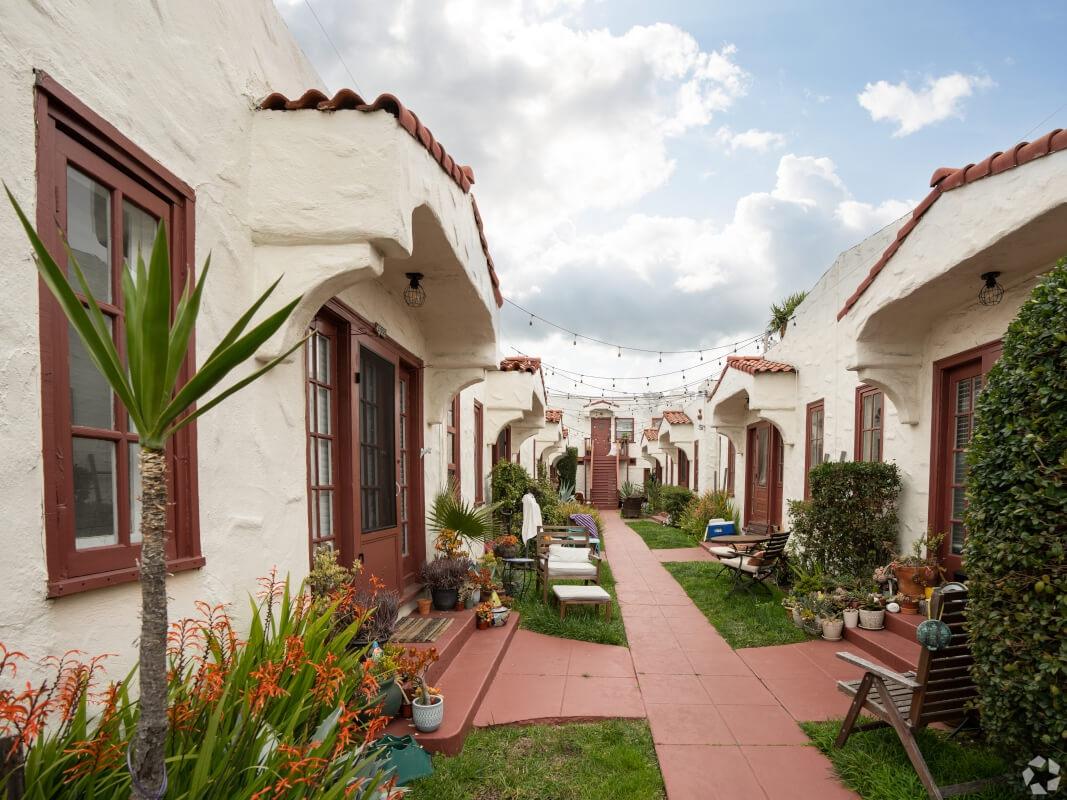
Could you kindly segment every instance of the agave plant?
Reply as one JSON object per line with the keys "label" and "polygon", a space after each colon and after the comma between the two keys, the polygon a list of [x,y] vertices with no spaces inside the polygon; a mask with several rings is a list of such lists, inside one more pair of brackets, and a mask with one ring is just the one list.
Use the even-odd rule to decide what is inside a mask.
{"label": "agave plant", "polygon": [[573,482],[561,480],[558,489],[558,495],[560,503],[568,503],[573,501],[575,497],[575,486]]}
{"label": "agave plant", "polygon": [[771,315],[767,329],[769,333],[778,333],[780,338],[784,338],[789,322],[792,318],[798,306],[805,300],[807,295],[807,291],[799,291],[791,294],[779,303],[771,304]]}
{"label": "agave plant", "polygon": [[439,533],[450,531],[469,542],[484,542],[495,537],[496,531],[494,513],[499,504],[476,505],[465,501],[454,479],[450,479],[445,488],[436,495],[429,511],[428,520],[431,529]]}
{"label": "agave plant", "polygon": [[5,183],[5,191],[31,243],[39,273],[85,347],[89,357],[124,406],[139,434],[142,517],[139,579],[142,591],[141,630],[139,641],[139,715],[132,760],[135,797],[154,797],[165,781],[165,747],[168,728],[166,658],[167,639],[166,522],[169,499],[165,447],[175,433],[280,363],[302,342],[196,407],[225,377],[249,358],[280,329],[301,298],[295,299],[248,330],[249,323],[277,286],[277,280],[245,311],[199,368],[179,387],[180,368],[186,361],[210,264],[210,255],[195,286],[188,282],[177,303],[173,303],[168,241],[164,225],[159,224],[147,266],[139,252],[137,264],[121,271],[125,322],[125,364],[119,355],[104,316],[69,246],[66,251],[69,268],[77,281],[81,296],[47,249]]}

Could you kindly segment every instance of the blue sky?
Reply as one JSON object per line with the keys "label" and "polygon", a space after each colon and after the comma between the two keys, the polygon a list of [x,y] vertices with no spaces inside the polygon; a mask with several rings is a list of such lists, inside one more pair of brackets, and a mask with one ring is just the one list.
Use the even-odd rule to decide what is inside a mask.
{"label": "blue sky", "polygon": [[[991,152],[1066,124],[1067,87],[1057,58],[1067,26],[1067,4],[946,2],[705,2],[613,0],[309,0],[352,74],[350,78],[303,0],[275,0],[295,36],[331,90],[354,83],[366,98],[392,91],[421,117],[459,162],[473,165],[486,230],[506,295],[548,319],[609,341],[658,349],[711,348],[761,331],[771,300],[813,284],[839,253],[904,214],[925,195],[932,170],[980,160]],[[570,339],[507,308],[503,315],[505,347],[536,354],[570,370],[592,372],[591,364],[610,364],[617,375],[639,375],[693,362],[692,356],[656,357],[588,345],[573,346]],[[650,388],[672,389],[676,376]]]}

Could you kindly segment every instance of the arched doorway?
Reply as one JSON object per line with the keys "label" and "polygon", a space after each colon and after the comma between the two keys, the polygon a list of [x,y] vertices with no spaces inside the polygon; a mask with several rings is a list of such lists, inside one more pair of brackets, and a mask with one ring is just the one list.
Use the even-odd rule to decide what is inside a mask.
{"label": "arched doorway", "polygon": [[777,428],[766,420],[748,426],[746,446],[746,488],[744,521],[746,526],[773,526],[780,529],[782,522],[783,450],[783,440]]}

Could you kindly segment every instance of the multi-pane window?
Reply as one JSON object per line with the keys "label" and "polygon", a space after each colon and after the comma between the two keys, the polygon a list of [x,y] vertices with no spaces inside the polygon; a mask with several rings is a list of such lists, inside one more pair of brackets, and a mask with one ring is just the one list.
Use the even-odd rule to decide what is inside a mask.
{"label": "multi-pane window", "polygon": [[337,547],[338,507],[338,410],[337,327],[328,320],[317,318],[306,344],[309,489],[309,519],[312,556],[319,547]]}
{"label": "multi-pane window", "polygon": [[766,486],[768,481],[769,459],[769,433],[770,429],[769,425],[760,425],[757,430],[756,479],[756,484],[761,487]]}
{"label": "multi-pane window", "polygon": [[824,430],[825,410],[823,401],[819,400],[809,404],[807,408],[805,452],[805,497],[810,498],[810,491],[808,473],[812,468],[822,463],[824,454]]}
{"label": "multi-pane window", "polygon": [[391,527],[396,524],[396,444],[394,427],[395,411],[396,374],[394,364],[365,347],[360,348],[359,424],[360,428],[360,501],[362,529],[364,533]]}
{"label": "multi-pane window", "polygon": [[732,441],[727,441],[727,455],[724,478],[724,484],[726,491],[729,496],[734,496],[735,484],[734,478],[736,469],[736,449]]}
{"label": "multi-pane window", "polygon": [[412,548],[411,535],[411,511],[410,507],[411,491],[411,468],[410,464],[413,446],[410,430],[412,420],[411,385],[410,373],[406,370],[402,370],[398,382],[399,400],[398,435],[399,443],[397,484],[399,491],[401,546],[401,554],[405,557],[411,555]]}
{"label": "multi-pane window", "polygon": [[460,453],[461,449],[460,430],[460,395],[456,394],[452,399],[446,417],[446,442],[445,449],[447,460],[447,471],[449,479],[456,488],[457,494],[461,491],[460,487],[461,475],[461,460]]}
{"label": "multi-pane window", "polygon": [[616,418],[615,423],[615,436],[616,440],[626,442],[634,442],[634,418]]}
{"label": "multi-pane window", "polygon": [[473,417],[474,423],[475,455],[474,459],[475,479],[475,503],[484,502],[484,484],[485,480],[484,471],[484,413],[482,404],[475,400]]}
{"label": "multi-pane window", "polygon": [[973,377],[961,379],[955,385],[954,403],[950,433],[952,445],[949,456],[951,460],[951,481],[949,487],[951,502],[949,517],[949,544],[951,553],[955,555],[962,554],[966,531],[963,517],[966,504],[966,484],[968,468],[966,458],[966,451],[973,435],[975,401],[983,386],[983,377],[978,375]]}
{"label": "multi-pane window", "polygon": [[[38,220],[42,237],[57,261],[71,272],[62,238],[63,234],[102,313],[120,358],[125,360],[125,327],[122,276],[127,269],[134,276],[139,254],[147,260],[159,225],[166,225],[172,268],[172,292],[176,295],[191,276],[193,191],[47,77],[38,77]],[[50,294],[42,289],[40,312],[42,350],[46,539],[51,596],[137,579],[141,516],[138,434],[127,412],[93,364],[82,343]],[[167,449],[173,505],[168,511],[168,562],[171,570],[201,566],[196,520],[194,432],[191,427],[175,436]],[[182,366],[180,377],[189,375],[191,359]],[[82,303],[89,303],[75,280]]]}
{"label": "multi-pane window", "polygon": [[856,437],[855,458],[860,461],[877,462],[882,461],[884,395],[880,389],[862,385],[856,391]]}

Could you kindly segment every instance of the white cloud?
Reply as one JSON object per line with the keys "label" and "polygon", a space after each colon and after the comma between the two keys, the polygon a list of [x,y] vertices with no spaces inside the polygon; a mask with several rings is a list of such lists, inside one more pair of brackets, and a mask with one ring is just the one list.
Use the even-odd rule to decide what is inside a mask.
{"label": "white cloud", "polygon": [[988,77],[962,74],[957,72],[937,78],[928,78],[920,90],[912,89],[906,81],[896,84],[891,84],[884,80],[867,84],[857,98],[861,106],[868,111],[874,121],[890,120],[899,126],[893,135],[898,137],[908,135],[937,122],[953,117],[962,118],[962,102],[977,91],[993,87],[995,83]]}
{"label": "white cloud", "polygon": [[764,153],[771,149],[782,148],[787,140],[783,134],[771,131],[767,131],[751,128],[745,131],[735,132],[728,126],[721,126],[716,133],[714,138],[732,153],[740,149],[752,150],[757,152]]}
{"label": "white cloud", "polygon": [[850,230],[868,233],[879,229],[910,212],[914,209],[916,203],[912,201],[889,200],[877,205],[851,200],[840,203],[835,213],[844,226]]}

